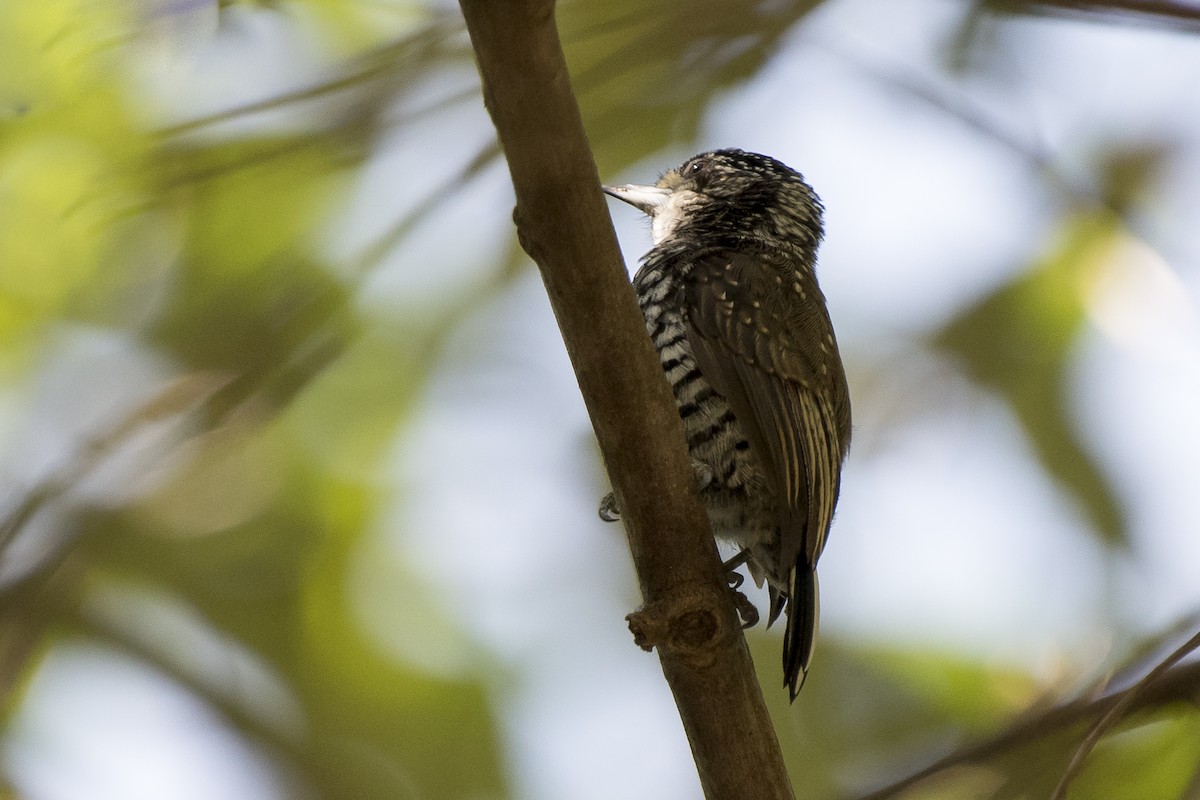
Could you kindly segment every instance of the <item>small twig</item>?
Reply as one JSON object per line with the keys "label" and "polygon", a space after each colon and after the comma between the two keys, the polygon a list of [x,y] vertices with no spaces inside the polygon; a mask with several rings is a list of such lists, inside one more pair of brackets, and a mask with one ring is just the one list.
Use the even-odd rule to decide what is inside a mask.
{"label": "small twig", "polygon": [[[439,209],[471,180],[477,176],[501,154],[497,143],[491,142],[482,147],[454,176],[446,180],[418,204],[415,209],[394,222],[359,255],[349,261],[349,271],[357,283],[380,262],[419,224],[427,219]],[[479,94],[476,89],[471,94]]]}
{"label": "small twig", "polygon": [[1123,692],[1120,698],[1092,727],[1073,755],[1055,789],[1050,796],[1050,800],[1064,800],[1068,786],[1081,769],[1086,758],[1106,732],[1121,720],[1129,711],[1140,694],[1173,666],[1200,646],[1200,631],[1151,670],[1137,683]]}
{"label": "small twig", "polygon": [[1089,209],[1108,212],[1116,216],[1126,229],[1137,232],[1138,227],[1127,212],[1100,191],[1073,177],[1064,170],[1051,153],[1024,139],[966,93],[934,82],[906,65],[861,51],[851,51],[813,39],[808,44],[846,62],[870,78],[906,94],[963,125],[972,132],[995,144],[1021,161],[1031,172],[1044,178],[1051,188],[1063,195],[1066,200]]}
{"label": "small twig", "polygon": [[1094,18],[1102,21],[1127,22],[1137,22],[1186,33],[1200,32],[1200,9],[1194,5],[1163,0],[993,0],[989,5],[994,9],[1020,13],[1037,13],[1076,18]]}
{"label": "small twig", "polygon": [[385,77],[403,59],[409,56],[412,48],[424,37],[433,35],[447,40],[456,32],[450,24],[448,16],[437,24],[426,27],[413,34],[389,43],[360,59],[356,65],[344,74],[307,86],[273,95],[264,99],[248,102],[162,128],[156,133],[162,140],[189,134],[200,129],[313,100],[354,88],[367,82]]}
{"label": "small twig", "polygon": [[[958,766],[979,763],[1107,712],[1133,689],[1102,697],[1073,700],[1033,716],[1024,716],[989,738],[963,746],[915,772],[858,798],[858,800],[887,800],[932,777]],[[1154,683],[1137,693],[1126,713],[1184,700],[1192,700],[1200,694],[1200,663],[1192,663],[1167,670]]]}
{"label": "small twig", "polygon": [[1131,686],[1140,675],[1157,663],[1157,658],[1168,646],[1193,630],[1200,630],[1200,610],[1196,610],[1181,617],[1139,643],[1127,656],[1122,664],[1113,669],[1105,685],[1100,687],[1101,692],[1105,687],[1118,686]]}
{"label": "small twig", "polygon": [[189,411],[210,398],[229,382],[229,378],[211,373],[195,373],[172,380],[145,401],[134,408],[108,431],[84,441],[77,454],[60,469],[45,479],[22,498],[21,502],[0,520],[0,558],[22,528],[39,510],[68,492],[121,447],[141,426],[161,420],[173,414]]}

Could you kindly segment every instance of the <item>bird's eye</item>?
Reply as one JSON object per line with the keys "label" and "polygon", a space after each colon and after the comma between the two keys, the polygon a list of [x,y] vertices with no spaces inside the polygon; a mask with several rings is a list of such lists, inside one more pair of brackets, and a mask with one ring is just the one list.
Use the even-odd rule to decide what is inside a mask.
{"label": "bird's eye", "polygon": [[696,160],[691,163],[688,168],[688,172],[692,175],[698,175],[703,171],[706,164],[703,160]]}

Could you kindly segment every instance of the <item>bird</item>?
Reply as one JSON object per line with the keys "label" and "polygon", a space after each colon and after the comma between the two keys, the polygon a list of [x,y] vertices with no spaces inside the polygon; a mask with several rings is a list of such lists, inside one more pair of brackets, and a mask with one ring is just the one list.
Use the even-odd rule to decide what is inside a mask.
{"label": "bird", "polygon": [[[698,154],[663,175],[654,185],[604,185],[603,191],[649,215],[653,242],[632,281],[649,334],[675,398],[696,476],[697,488],[715,536],[740,548],[726,566],[745,564],[756,584],[768,586],[769,626],[787,609],[782,659],[785,688],[793,702],[808,675],[819,615],[816,567],[826,543],[840,490],[842,466],[852,437],[849,389],[827,305],[816,276],[817,251],[823,238],[823,204],[802,175],[775,158],[738,149],[722,149]],[[601,505],[601,516],[611,520],[620,516],[610,495]]]}

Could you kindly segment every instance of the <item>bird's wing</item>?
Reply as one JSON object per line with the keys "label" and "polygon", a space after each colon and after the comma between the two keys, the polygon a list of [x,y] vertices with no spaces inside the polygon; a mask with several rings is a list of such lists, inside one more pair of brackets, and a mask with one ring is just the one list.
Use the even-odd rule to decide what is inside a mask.
{"label": "bird's wing", "polygon": [[701,371],[714,388],[727,399],[754,451],[759,454],[769,481],[781,502],[781,565],[794,563],[803,555],[809,567],[813,567],[825,544],[839,489],[841,460],[848,445],[849,408],[844,376],[836,351],[823,298],[811,273],[800,272],[786,261],[758,254],[722,251],[698,259],[685,283],[686,332]]}

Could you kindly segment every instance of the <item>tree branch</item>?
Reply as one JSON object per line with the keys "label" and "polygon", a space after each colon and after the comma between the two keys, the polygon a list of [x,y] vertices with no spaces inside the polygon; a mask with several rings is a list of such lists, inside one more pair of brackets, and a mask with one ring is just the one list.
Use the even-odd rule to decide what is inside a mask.
{"label": "tree branch", "polygon": [[711,800],[793,797],[706,518],[692,488],[693,478],[679,418],[622,264],[558,38],[552,0],[460,0],[483,80],[484,99],[506,154],[518,202],[514,215],[522,245],[538,264],[621,508],[645,603],[633,620],[649,645],[655,645],[690,742],[705,795]]}

